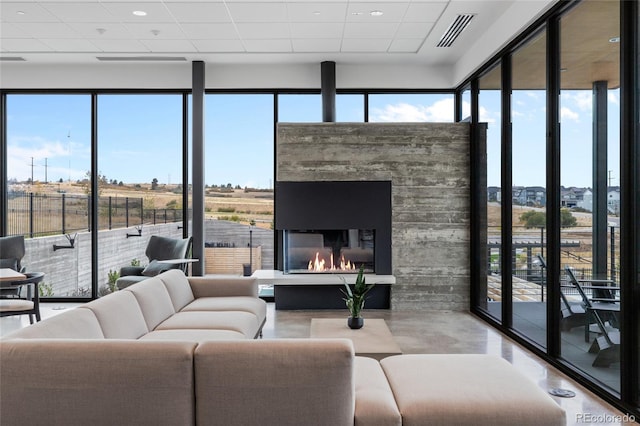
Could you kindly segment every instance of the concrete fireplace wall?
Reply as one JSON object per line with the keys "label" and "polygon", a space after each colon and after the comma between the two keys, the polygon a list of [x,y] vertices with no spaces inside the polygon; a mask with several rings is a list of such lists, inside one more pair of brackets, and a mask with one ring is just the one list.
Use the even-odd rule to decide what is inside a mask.
{"label": "concrete fireplace wall", "polygon": [[469,268],[470,220],[469,147],[470,128],[469,123],[279,123],[277,131],[277,181],[391,180],[392,186],[392,268],[397,283],[392,287],[392,309],[425,310],[469,310],[470,272]]}

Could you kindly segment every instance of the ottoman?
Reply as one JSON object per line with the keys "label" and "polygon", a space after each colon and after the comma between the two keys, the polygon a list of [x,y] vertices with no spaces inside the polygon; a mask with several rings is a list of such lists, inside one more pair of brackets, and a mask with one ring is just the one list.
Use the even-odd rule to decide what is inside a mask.
{"label": "ottoman", "polygon": [[515,369],[509,362],[497,356],[468,354],[401,355],[389,357],[380,361],[396,400],[402,419],[403,426],[427,425],[470,425],[513,426],[566,425],[566,413],[549,395],[528,378]]}

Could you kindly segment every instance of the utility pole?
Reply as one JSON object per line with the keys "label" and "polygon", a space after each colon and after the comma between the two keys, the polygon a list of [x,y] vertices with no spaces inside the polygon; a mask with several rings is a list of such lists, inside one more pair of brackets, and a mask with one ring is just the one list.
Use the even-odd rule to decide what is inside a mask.
{"label": "utility pole", "polygon": [[31,157],[31,183],[33,186],[34,182],[34,157]]}
{"label": "utility pole", "polygon": [[48,162],[48,158],[45,158],[45,166],[44,164],[45,172],[45,184],[48,183]]}

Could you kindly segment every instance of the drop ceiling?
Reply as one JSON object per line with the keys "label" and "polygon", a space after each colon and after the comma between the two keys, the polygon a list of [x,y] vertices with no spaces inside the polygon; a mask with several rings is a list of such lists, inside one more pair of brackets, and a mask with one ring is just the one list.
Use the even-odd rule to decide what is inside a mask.
{"label": "drop ceiling", "polygon": [[[96,62],[98,57],[156,56],[179,57],[189,61],[194,60],[233,62],[269,61],[274,57],[296,61],[296,55],[306,56],[307,60],[342,59],[355,62],[374,60],[378,62],[413,61],[429,64],[452,64],[507,10],[519,2],[513,1],[339,1],[156,1],[133,2],[129,1],[9,1],[1,0],[0,57],[38,62],[72,61],[77,62]],[[450,48],[437,48],[437,42],[459,13],[474,14],[471,23]]]}

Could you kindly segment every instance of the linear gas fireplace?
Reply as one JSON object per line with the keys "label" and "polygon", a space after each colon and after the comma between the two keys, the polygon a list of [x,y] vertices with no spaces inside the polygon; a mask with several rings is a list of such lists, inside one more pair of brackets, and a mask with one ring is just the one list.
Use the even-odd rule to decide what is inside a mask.
{"label": "linear gas fireplace", "polygon": [[366,274],[391,275],[391,181],[338,181],[292,182],[276,182],[275,202],[276,206],[275,221],[278,238],[278,269],[286,273],[357,273],[360,265],[364,265]]}
{"label": "linear gas fireplace", "polygon": [[375,229],[347,229],[337,230],[285,230],[283,251],[284,259],[284,273],[357,273],[362,265],[366,273],[375,273]]}

